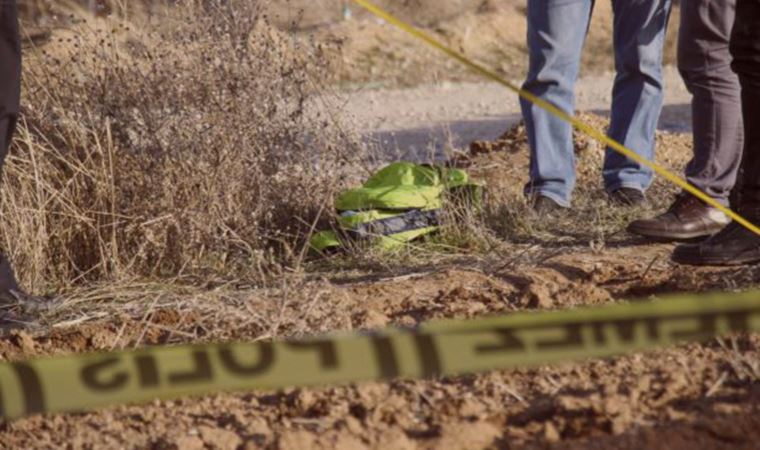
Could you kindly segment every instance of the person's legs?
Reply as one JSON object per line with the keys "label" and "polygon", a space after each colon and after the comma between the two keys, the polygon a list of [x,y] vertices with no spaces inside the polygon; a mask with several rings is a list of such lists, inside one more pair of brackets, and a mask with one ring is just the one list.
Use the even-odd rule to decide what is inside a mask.
{"label": "person's legs", "polygon": [[19,111],[21,64],[21,52],[17,18],[16,1],[0,1],[0,171],[12,137]]}
{"label": "person's legs", "polygon": [[740,209],[760,209],[760,127],[756,126],[760,119],[760,0],[737,0],[737,16],[731,42],[731,52],[734,58],[732,65],[733,69],[739,76],[742,92],[742,104],[745,123],[745,147],[741,165],[742,176],[737,186]]}
{"label": "person's legs", "polygon": [[[528,76],[523,86],[525,90],[550,102],[569,113],[574,111],[574,85],[577,78],[581,53],[593,5],[592,0],[531,0],[527,3],[528,11],[528,33],[527,38],[530,57]],[[571,125],[525,100],[520,100],[531,149],[530,181],[524,189],[527,196],[541,195],[549,198],[563,206],[569,206],[575,181],[574,155]]]}
{"label": "person's legs", "polygon": [[[609,135],[649,161],[654,157],[655,133],[663,101],[663,89],[661,68],[663,47],[670,10],[670,0],[612,0],[614,17],[613,42],[615,49],[616,80],[614,85]],[[649,169],[607,148],[603,174],[606,188],[610,193],[622,188],[630,188],[645,191],[651,183],[653,174]]]}
{"label": "person's legs", "polygon": [[742,152],[743,134],[740,87],[738,77],[731,69],[731,56],[729,50],[729,42],[735,15],[736,0],[682,0],[681,5],[682,18],[678,51],[678,66],[687,87],[692,94],[693,157],[686,168],[686,177],[689,182],[723,204],[729,206],[729,195],[734,186]]}
{"label": "person's legs", "polygon": [[[729,42],[735,15],[735,0],[681,0],[681,25],[679,33],[678,66],[683,79],[692,96],[693,158],[685,169],[688,181],[728,207],[730,193],[735,183],[742,152],[743,136],[739,79],[731,69],[731,56],[729,50]],[[688,194],[680,194],[667,212],[651,219],[633,221],[628,228],[630,232],[647,237],[663,239],[688,239],[706,237],[719,231],[729,222],[728,217]]]}
{"label": "person's legs", "polygon": [[[742,106],[745,128],[745,144],[740,168],[741,176],[735,188],[738,192],[739,205],[737,209],[746,219],[756,225],[760,225],[760,128],[756,125],[760,117],[760,0],[737,0],[736,18],[731,40],[730,47],[733,58],[732,68],[740,76]],[[734,222],[717,234],[701,244],[678,246],[674,252],[673,260],[680,263],[705,265],[710,264],[744,264],[760,261],[760,237]]]}
{"label": "person's legs", "polygon": [[[0,171],[10,144],[15,127],[19,111],[21,64],[21,48],[18,27],[17,10],[16,1],[0,1]],[[0,253],[0,294],[13,290],[19,290],[9,263],[5,256]]]}

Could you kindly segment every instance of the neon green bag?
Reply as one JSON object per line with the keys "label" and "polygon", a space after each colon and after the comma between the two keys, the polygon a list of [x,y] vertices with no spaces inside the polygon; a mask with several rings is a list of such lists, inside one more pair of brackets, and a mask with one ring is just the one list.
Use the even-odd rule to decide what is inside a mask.
{"label": "neon green bag", "polygon": [[397,162],[383,168],[368,179],[363,186],[343,192],[336,199],[335,206],[339,215],[337,219],[339,230],[321,232],[314,235],[310,241],[311,248],[320,252],[343,247],[350,243],[366,243],[384,249],[391,249],[433,232],[439,228],[444,199],[448,194],[467,199],[468,204],[479,208],[482,200],[482,186],[470,182],[468,174],[462,170],[404,162]]}

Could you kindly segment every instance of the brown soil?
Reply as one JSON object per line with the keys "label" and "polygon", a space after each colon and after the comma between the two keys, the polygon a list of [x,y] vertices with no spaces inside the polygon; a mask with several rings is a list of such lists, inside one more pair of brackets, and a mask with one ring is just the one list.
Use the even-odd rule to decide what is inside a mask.
{"label": "brown soil", "polygon": [[[758,423],[760,336],[741,336],[731,340],[677,348],[607,360],[428,381],[401,381],[319,389],[293,389],[282,392],[227,394],[137,406],[121,406],[97,412],[67,415],[38,416],[0,424],[0,445],[4,448],[100,447],[163,448],[441,448],[638,448],[751,448],[759,437]],[[658,294],[669,291],[719,289],[756,282],[757,270],[679,269],[667,264],[668,245],[641,245],[595,253],[581,250],[550,258],[530,268],[493,269],[495,261],[450,261],[406,275],[306,282],[289,301],[284,314],[277,309],[278,298],[251,298],[249,306],[268,321],[284,317],[279,333],[289,335],[332,329],[364,329],[392,325],[409,325],[436,318],[467,318],[528,308],[553,308],[610,302],[621,296]],[[261,327],[237,327],[211,322],[201,314],[162,307],[145,318],[124,317],[36,334],[17,332],[0,340],[0,355],[6,359],[126,347],[211,339],[202,330],[235,329],[225,339],[242,339],[262,335]]]}
{"label": "brown soil", "polygon": [[[332,65],[336,80],[347,86],[375,85],[412,85],[443,80],[478,80],[476,76],[460,65],[389,25],[369,18],[366,13],[361,13],[357,20],[340,21],[330,26],[320,27],[312,32],[316,40],[333,48]],[[482,1],[479,7],[472,7],[471,2],[442,2],[421,0],[407,3],[423,3],[424,8],[399,7],[397,2],[390,2],[392,11],[405,20],[424,26],[427,32],[471,58],[484,64],[509,78],[522,79],[527,68],[525,3],[507,0]],[[612,27],[612,15],[611,2],[596,2],[582,61],[582,75],[613,70]],[[669,30],[665,54],[665,64],[675,63],[675,48],[678,25],[676,10]],[[441,8],[441,3],[447,4],[448,8]],[[361,12],[360,8],[355,6],[354,11]],[[439,11],[431,16],[430,10]],[[435,18],[426,22],[425,17]]]}
{"label": "brown soil", "polygon": [[[294,449],[439,449],[522,448],[549,449],[636,448],[687,449],[756,448],[760,433],[760,336],[750,335],[604,360],[452,378],[265,392],[225,394],[158,402],[143,406],[121,406],[81,414],[37,416],[0,424],[0,448],[107,447],[151,448]],[[360,261],[350,269],[327,276],[285,280],[282,289],[259,290],[216,287],[152,294],[145,288],[139,303],[125,303],[120,313],[104,300],[84,305],[90,317],[110,317],[36,332],[16,332],[0,339],[0,359],[13,360],[37,356],[200,341],[249,339],[265,336],[296,336],[338,330],[373,329],[390,325],[407,326],[438,318],[469,318],[529,309],[548,309],[610,303],[622,298],[646,298],[671,292],[728,290],[752,287],[760,278],[758,268],[685,268],[668,262],[672,244],[650,244],[623,234],[609,236],[605,246],[590,245],[582,233],[562,243],[549,239],[515,239],[494,253],[442,257],[388,268]],[[505,170],[525,170],[524,137],[519,127],[507,134],[511,144],[469,158],[470,169],[510,195],[516,185],[503,182]],[[599,175],[590,169],[596,159],[583,154],[592,144],[578,138],[582,189]],[[659,139],[672,150],[688,144],[686,136],[662,135]],[[61,311],[49,318],[48,325],[66,325]],[[674,165],[683,164],[683,158],[664,151]],[[584,117],[602,127],[603,119],[589,115]]]}

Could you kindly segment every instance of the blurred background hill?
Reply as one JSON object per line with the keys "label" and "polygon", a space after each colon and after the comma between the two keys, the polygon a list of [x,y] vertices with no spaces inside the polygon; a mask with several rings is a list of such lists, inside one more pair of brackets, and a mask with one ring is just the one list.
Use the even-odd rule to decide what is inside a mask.
{"label": "blurred background hill", "polygon": [[[270,22],[281,30],[301,39],[313,40],[323,46],[335,83],[344,88],[418,85],[425,82],[475,80],[473,76],[456,63],[449,61],[400,32],[374,18],[348,0],[278,0],[259,2]],[[434,34],[438,38],[513,79],[521,79],[528,63],[525,45],[525,16],[526,0],[377,0],[378,4]],[[27,36],[38,39],[47,37],[59,27],[66,27],[73,8],[83,8],[102,16],[120,14],[159,20],[165,8],[173,4],[174,0],[81,0],[65,2],[58,0],[22,0],[20,4]],[[596,4],[583,59],[582,76],[613,70],[611,35],[612,23],[611,2],[603,1]],[[676,12],[671,23],[665,59],[666,64],[674,64],[677,27]]]}

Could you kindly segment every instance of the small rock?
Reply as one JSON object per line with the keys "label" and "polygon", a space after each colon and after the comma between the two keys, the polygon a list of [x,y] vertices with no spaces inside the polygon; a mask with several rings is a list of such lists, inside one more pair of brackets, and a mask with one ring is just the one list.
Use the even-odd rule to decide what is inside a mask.
{"label": "small rock", "polygon": [[278,448],[282,450],[292,450],[309,449],[315,447],[316,441],[315,437],[313,434],[303,430],[295,430],[291,431],[286,431],[280,436]]}
{"label": "small rock", "polygon": [[459,413],[462,417],[469,418],[480,418],[484,416],[486,412],[486,408],[484,404],[474,399],[469,398],[463,401],[459,409]]}
{"label": "small rock", "polygon": [[616,435],[620,435],[627,431],[633,421],[631,414],[626,413],[612,419],[611,424],[611,430],[612,434]]}
{"label": "small rock", "polygon": [[588,410],[592,408],[592,402],[590,398],[586,397],[580,397],[564,395],[557,398],[557,405],[562,409],[566,411],[575,412],[583,411]]}
{"label": "small rock", "polygon": [[219,428],[204,426],[199,426],[199,432],[202,439],[206,444],[213,448],[223,450],[236,450],[242,443],[242,441],[238,435],[231,431]]}
{"label": "small rock", "polygon": [[361,422],[356,418],[350,415],[345,418],[346,428],[352,433],[360,436],[366,433]]}
{"label": "small rock", "polygon": [[340,434],[336,436],[334,443],[328,447],[324,446],[336,450],[357,450],[368,449],[367,445],[363,443],[360,439],[354,436],[345,434]]}
{"label": "small rock", "polygon": [[314,406],[317,401],[317,399],[313,392],[306,390],[302,390],[296,394],[296,406],[301,412],[305,412]]}
{"label": "small rock", "polygon": [[546,422],[544,426],[544,437],[546,441],[551,442],[556,442],[560,441],[561,437],[559,432],[556,427],[552,422]]}
{"label": "small rock", "polygon": [[402,430],[393,428],[383,432],[382,432],[378,438],[376,448],[381,449],[408,450],[415,450],[417,447]]}
{"label": "small rock", "polygon": [[482,421],[477,422],[461,422],[445,424],[441,427],[441,436],[436,441],[432,448],[436,448],[448,450],[470,450],[481,449],[490,447],[501,434],[500,428],[488,422]]}
{"label": "small rock", "polygon": [[371,329],[383,328],[388,324],[390,320],[387,315],[386,315],[381,312],[373,310],[359,312],[354,318],[354,326],[358,328]]}
{"label": "small rock", "polygon": [[368,383],[357,386],[356,391],[358,396],[362,403],[368,407],[371,407],[375,405],[379,402],[385,400],[389,390],[387,385],[375,383]]}
{"label": "small rock", "polygon": [[34,340],[30,334],[24,331],[15,330],[11,332],[15,345],[19,347],[24,353],[30,353],[34,352],[36,345]]}
{"label": "small rock", "polygon": [[173,443],[178,449],[187,450],[202,450],[205,448],[203,440],[196,436],[184,436],[176,439]]}

